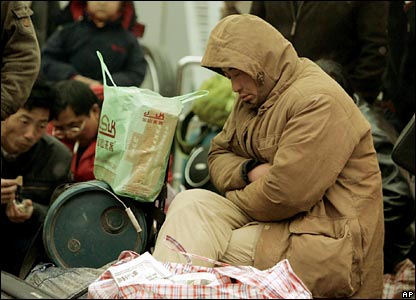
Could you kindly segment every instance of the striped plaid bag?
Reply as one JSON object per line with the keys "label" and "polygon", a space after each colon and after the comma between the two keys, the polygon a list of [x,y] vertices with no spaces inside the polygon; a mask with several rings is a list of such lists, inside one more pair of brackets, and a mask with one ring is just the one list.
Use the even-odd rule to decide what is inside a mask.
{"label": "striped plaid bag", "polygon": [[[174,275],[201,272],[205,272],[214,274],[219,284],[213,285],[160,284],[138,283],[118,286],[110,271],[106,271],[94,282],[88,286],[88,299],[276,299],[312,299],[312,294],[293,271],[287,259],[281,261],[271,268],[263,271],[249,266],[232,266],[203,257],[185,252],[183,248],[172,238],[167,235],[166,239],[173,243],[179,252],[189,259],[187,264],[173,263],[166,263],[162,265]],[[133,251],[123,251],[114,266],[119,266],[141,256]],[[212,268],[192,265],[189,257],[195,257],[212,262],[221,266]]]}

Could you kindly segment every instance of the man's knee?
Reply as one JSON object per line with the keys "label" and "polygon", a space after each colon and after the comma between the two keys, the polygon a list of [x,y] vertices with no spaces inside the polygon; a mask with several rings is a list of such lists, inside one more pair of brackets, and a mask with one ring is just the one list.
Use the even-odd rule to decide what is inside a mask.
{"label": "man's knee", "polygon": [[218,195],[208,190],[200,189],[189,189],[178,193],[170,205],[169,210],[174,208],[176,209],[184,207],[188,209],[193,206],[199,206],[205,204],[214,198],[219,196]]}

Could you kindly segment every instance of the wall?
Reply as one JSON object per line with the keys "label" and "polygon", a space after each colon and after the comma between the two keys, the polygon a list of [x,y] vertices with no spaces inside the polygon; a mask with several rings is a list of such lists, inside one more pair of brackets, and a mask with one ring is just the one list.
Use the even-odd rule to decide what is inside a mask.
{"label": "wall", "polygon": [[[178,61],[185,56],[202,56],[204,51],[206,42],[210,32],[220,18],[220,9],[223,1],[134,1],[139,21],[143,23],[146,27],[142,42],[149,46],[158,50],[168,57],[172,68],[176,73]],[[186,73],[187,77],[194,77],[191,82],[184,80],[182,91],[188,91],[199,86],[207,74],[197,69]]]}

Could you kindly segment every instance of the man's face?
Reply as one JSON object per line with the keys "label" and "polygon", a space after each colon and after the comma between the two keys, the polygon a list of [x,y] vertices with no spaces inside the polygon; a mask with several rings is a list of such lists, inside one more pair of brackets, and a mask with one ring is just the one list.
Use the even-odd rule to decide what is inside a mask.
{"label": "man's face", "polygon": [[49,110],[44,108],[34,108],[30,111],[24,108],[20,108],[16,113],[12,115],[1,124],[1,143],[3,148],[10,154],[15,155],[19,155],[28,151],[42,138],[46,131],[49,115]]}
{"label": "man's face", "polygon": [[90,111],[88,116],[86,115],[76,115],[72,108],[69,106],[59,114],[55,120],[52,120],[53,126],[54,126],[52,134],[59,139],[65,142],[75,143],[77,140],[81,146],[86,146],[90,144],[96,138],[98,130],[99,114],[100,111],[97,105],[94,105]]}
{"label": "man's face", "polygon": [[246,73],[237,69],[233,68],[223,68],[224,75],[231,80],[232,86],[233,91],[239,94],[239,100],[251,106],[257,106],[257,97],[258,92],[256,82]]}

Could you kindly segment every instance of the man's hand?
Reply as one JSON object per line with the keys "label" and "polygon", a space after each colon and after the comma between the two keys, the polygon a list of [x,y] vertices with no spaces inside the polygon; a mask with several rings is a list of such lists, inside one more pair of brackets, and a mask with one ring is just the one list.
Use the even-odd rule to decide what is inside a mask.
{"label": "man's hand", "polygon": [[269,170],[272,165],[268,163],[264,163],[264,164],[259,165],[254,168],[250,171],[248,173],[248,178],[250,182],[252,182],[258,179],[269,172]]}
{"label": "man's hand", "polygon": [[18,185],[18,184],[16,179],[5,179],[1,178],[1,203],[4,204],[8,203],[16,199],[16,192]]}
{"label": "man's hand", "polygon": [[104,97],[103,91],[104,87],[102,83],[96,80],[80,75],[75,75],[72,79],[86,83],[94,93],[101,101],[102,99],[103,101]]}
{"label": "man's hand", "polygon": [[21,202],[23,203],[18,203],[14,200],[10,201],[7,205],[6,210],[6,214],[10,221],[16,223],[22,223],[27,220],[32,216],[33,210],[33,205],[31,200],[29,199],[25,199]]}
{"label": "man's hand", "polygon": [[101,82],[98,81],[91,78],[80,75],[75,75],[73,78],[73,80],[75,80],[83,82],[90,86],[102,85]]}

